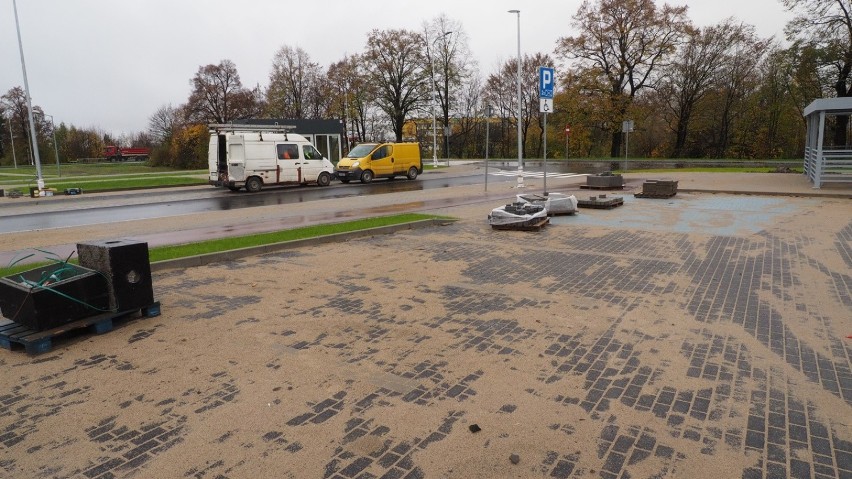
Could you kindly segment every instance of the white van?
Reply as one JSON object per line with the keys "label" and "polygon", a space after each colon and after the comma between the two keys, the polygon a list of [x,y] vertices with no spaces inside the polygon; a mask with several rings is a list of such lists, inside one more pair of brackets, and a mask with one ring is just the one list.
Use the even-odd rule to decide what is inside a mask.
{"label": "white van", "polygon": [[234,192],[244,187],[248,192],[259,192],[264,186],[315,183],[321,186],[328,186],[334,174],[333,164],[327,159],[304,136],[287,132],[292,126],[228,125],[210,125],[210,135],[208,155],[209,169],[209,184],[219,187],[227,187]]}

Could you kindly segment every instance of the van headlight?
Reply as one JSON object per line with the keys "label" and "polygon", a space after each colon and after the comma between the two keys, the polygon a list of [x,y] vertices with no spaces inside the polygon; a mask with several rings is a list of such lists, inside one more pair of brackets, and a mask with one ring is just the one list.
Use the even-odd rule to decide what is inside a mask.
{"label": "van headlight", "polygon": [[356,161],[352,163],[351,168],[354,168],[352,169],[359,167],[360,163],[359,161]]}

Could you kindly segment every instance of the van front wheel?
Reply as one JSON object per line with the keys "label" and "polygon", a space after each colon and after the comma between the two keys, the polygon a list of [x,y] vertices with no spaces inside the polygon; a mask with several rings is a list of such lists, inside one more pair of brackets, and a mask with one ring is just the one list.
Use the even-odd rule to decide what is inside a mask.
{"label": "van front wheel", "polygon": [[327,173],[323,172],[318,176],[317,180],[317,184],[322,187],[328,186],[330,184],[331,180],[331,176]]}
{"label": "van front wheel", "polygon": [[418,171],[416,167],[411,167],[408,171],[407,178],[410,180],[414,180],[416,179],[418,175]]}
{"label": "van front wheel", "polygon": [[367,184],[365,183],[370,183],[373,179],[373,175],[372,171],[368,170],[366,170],[362,172],[361,178],[361,182]]}
{"label": "van front wheel", "polygon": [[254,176],[247,179],[245,185],[246,190],[253,193],[261,191],[262,187],[262,181],[257,177]]}

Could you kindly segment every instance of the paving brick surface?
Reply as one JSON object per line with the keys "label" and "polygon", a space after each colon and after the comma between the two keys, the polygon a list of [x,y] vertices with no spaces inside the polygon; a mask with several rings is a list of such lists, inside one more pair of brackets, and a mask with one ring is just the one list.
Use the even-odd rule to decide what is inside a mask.
{"label": "paving brick surface", "polygon": [[[220,478],[276,477],[367,478],[474,477],[670,477],[817,478],[852,477],[852,340],[852,219],[848,199],[789,199],[782,208],[752,217],[748,228],[735,227],[736,209],[755,205],[741,198],[714,195],[704,217],[691,208],[701,196],[680,195],[665,206],[628,202],[622,209],[584,213],[580,222],[567,218],[537,233],[491,231],[480,207],[465,207],[446,212],[462,218],[455,224],[156,274],[154,281],[163,316],[129,322],[106,335],[69,337],[48,354],[31,358],[19,351],[0,351],[0,477],[53,478],[175,477]],[[620,227],[617,214],[633,217],[630,228]],[[731,217],[717,213],[729,197]],[[638,221],[647,212],[656,222]]]}

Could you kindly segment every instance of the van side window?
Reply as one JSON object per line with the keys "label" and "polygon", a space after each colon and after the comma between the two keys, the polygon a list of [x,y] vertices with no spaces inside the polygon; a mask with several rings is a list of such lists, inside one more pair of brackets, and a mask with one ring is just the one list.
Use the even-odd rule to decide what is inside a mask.
{"label": "van side window", "polygon": [[304,158],[311,160],[320,160],[324,158],[321,153],[317,151],[315,147],[311,145],[304,145],[303,150]]}
{"label": "van side window", "polygon": [[295,144],[277,144],[277,159],[298,159],[299,157],[298,146]]}
{"label": "van side window", "polygon": [[390,155],[387,154],[388,146],[386,145],[379,148],[372,154],[371,159],[375,160],[384,158]]}

